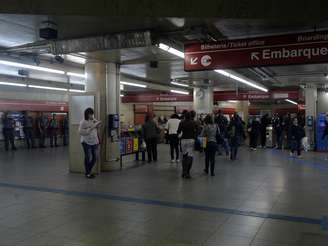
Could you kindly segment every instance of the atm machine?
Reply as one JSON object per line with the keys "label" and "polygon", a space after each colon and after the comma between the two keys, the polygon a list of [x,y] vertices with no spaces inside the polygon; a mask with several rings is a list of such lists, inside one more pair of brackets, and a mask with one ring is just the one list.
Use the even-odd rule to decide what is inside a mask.
{"label": "atm machine", "polygon": [[317,119],[316,130],[316,147],[317,151],[328,151],[328,136],[326,136],[323,140],[322,138],[326,125],[325,121],[327,112],[323,112],[321,113],[320,113]]}

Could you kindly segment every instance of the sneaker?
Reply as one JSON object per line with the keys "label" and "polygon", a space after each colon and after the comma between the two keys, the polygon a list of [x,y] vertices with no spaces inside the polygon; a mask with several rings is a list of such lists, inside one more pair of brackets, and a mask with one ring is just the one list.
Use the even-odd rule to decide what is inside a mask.
{"label": "sneaker", "polygon": [[95,175],[91,174],[90,174],[86,175],[87,180],[88,179],[92,179],[95,178]]}
{"label": "sneaker", "polygon": [[173,159],[172,158],[171,163],[174,163],[176,161]]}
{"label": "sneaker", "polygon": [[304,157],[302,155],[298,155],[298,158],[301,159]]}
{"label": "sneaker", "polygon": [[293,157],[293,153],[291,152],[290,151],[290,156]]}
{"label": "sneaker", "polygon": [[175,162],[178,163],[181,161],[178,159],[177,158]]}

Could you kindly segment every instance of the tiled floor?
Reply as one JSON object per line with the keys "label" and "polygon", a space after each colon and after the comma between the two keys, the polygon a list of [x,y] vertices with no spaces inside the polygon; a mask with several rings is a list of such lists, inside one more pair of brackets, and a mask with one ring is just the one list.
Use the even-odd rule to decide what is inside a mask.
{"label": "tiled floor", "polygon": [[[169,162],[168,146],[160,146],[160,161],[155,164],[147,164],[137,168],[105,173],[93,180],[87,180],[81,175],[67,173],[67,150],[63,148],[53,149],[20,150],[15,153],[0,151],[0,246],[9,245],[66,245],[131,245],[182,246],[186,245],[205,246],[305,246],[328,245],[326,232],[321,229],[320,225],[256,217],[255,213],[247,216],[232,214],[233,211],[250,211],[265,214],[276,214],[319,219],[328,214],[328,161],[324,160],[324,154],[305,153],[303,160],[294,160],[289,158],[287,152],[280,152],[269,149],[250,152],[245,148],[241,150],[238,161],[231,162],[224,157],[217,157],[216,177],[207,177],[202,174],[203,164],[203,155],[197,156],[193,170],[193,180],[182,180],[180,176],[180,166]],[[202,207],[226,208],[231,210],[209,211]],[[25,185],[25,187],[6,187],[4,184]],[[183,207],[184,204],[194,205],[194,209]],[[69,191],[56,193],[54,189]],[[83,192],[80,196],[76,196],[76,191]],[[108,195],[120,196],[114,198]],[[93,196],[96,192],[99,196]]]}

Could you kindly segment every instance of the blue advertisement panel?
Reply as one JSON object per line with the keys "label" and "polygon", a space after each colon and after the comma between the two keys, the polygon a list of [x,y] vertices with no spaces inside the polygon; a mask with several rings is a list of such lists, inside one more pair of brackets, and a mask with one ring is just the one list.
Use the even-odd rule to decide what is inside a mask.
{"label": "blue advertisement panel", "polygon": [[320,113],[317,119],[316,135],[317,149],[319,151],[328,151],[328,135],[323,139],[322,139],[326,125],[325,120],[327,112],[323,112],[321,113]]}

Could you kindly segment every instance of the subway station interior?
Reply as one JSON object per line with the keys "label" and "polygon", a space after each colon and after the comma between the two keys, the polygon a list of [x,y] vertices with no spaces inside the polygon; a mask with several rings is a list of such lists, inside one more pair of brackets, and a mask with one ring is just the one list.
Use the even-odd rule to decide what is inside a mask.
{"label": "subway station interior", "polygon": [[5,0],[0,3],[0,246],[114,246],[118,245],[161,246],[328,246],[328,22],[324,4],[320,1],[299,0],[297,4],[279,1],[186,1],[129,1],[125,0],[63,1],[33,1]]}

